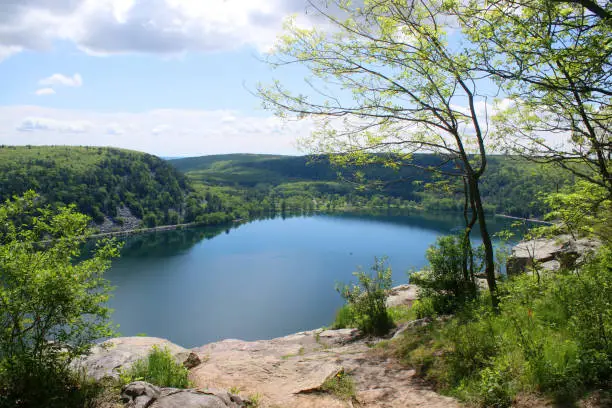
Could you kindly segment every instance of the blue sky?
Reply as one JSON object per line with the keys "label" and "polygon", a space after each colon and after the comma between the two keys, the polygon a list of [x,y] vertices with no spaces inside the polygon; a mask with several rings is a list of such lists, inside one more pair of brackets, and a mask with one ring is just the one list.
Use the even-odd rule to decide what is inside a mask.
{"label": "blue sky", "polygon": [[[308,74],[304,68],[294,67],[273,71],[261,60],[272,47],[287,16],[294,16],[297,25],[308,27],[321,23],[321,19],[307,9],[307,0],[0,0],[0,144],[19,145],[57,144],[114,146],[144,151],[163,156],[187,156],[235,152],[297,154],[297,140],[308,136],[314,128],[312,120],[283,122],[260,107],[260,101],[250,93],[259,82],[267,83],[277,78],[293,92],[308,93],[308,88],[302,79]],[[488,104],[479,100],[479,107],[484,112]],[[459,110],[466,104],[458,98]]]}
{"label": "blue sky", "polygon": [[267,82],[273,77],[299,89],[304,71],[272,72],[259,58],[274,42],[286,17],[295,13],[304,24],[310,24],[303,0],[0,0],[0,144],[55,144],[110,145],[140,150],[166,156],[177,156],[233,152],[296,153],[295,138],[308,134],[311,128],[307,122],[285,124],[260,108],[260,102],[248,92],[260,81]]}

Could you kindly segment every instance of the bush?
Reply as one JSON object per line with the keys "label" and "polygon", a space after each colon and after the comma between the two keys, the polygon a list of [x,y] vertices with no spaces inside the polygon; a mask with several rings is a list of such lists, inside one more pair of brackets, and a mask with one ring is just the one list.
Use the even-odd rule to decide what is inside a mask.
{"label": "bush", "polygon": [[103,392],[103,386],[99,383],[71,370],[67,366],[56,364],[55,360],[26,361],[21,357],[18,363],[10,365],[12,372],[0,368],[0,407],[5,408],[21,407],[26,408],[37,408],[43,406],[47,408],[96,408],[96,400]]}
{"label": "bush", "polygon": [[353,309],[350,304],[344,304],[341,308],[337,310],[336,314],[335,319],[332,325],[332,329],[336,329],[351,328],[355,326],[357,321],[356,316]]}
{"label": "bush", "polygon": [[[467,255],[462,237],[452,235],[438,238],[436,244],[428,249],[426,256],[430,264],[428,268],[422,271],[410,274],[410,282],[419,286],[419,298],[431,303],[431,307],[436,314],[447,314],[456,312],[467,302],[475,298],[478,292],[476,284],[472,276],[465,276],[463,265]],[[476,256],[476,262],[480,261]]]}
{"label": "bush", "polygon": [[111,288],[102,273],[110,266],[110,260],[118,254],[118,246],[111,241],[100,241],[88,259],[81,259],[81,246],[91,232],[88,228],[89,220],[86,216],[75,212],[73,207],[61,208],[56,211],[41,206],[38,197],[31,191],[0,206],[0,391],[6,404],[19,402],[20,406],[70,406],[69,401],[80,396],[79,383],[69,369],[70,362],[87,353],[94,341],[115,334],[108,322],[110,311],[106,306]]}
{"label": "bush", "polygon": [[563,402],[576,400],[587,390],[608,386],[612,373],[612,348],[609,340],[612,333],[612,252],[604,247],[596,257],[576,271],[544,275],[539,278],[527,275],[517,276],[500,285],[500,307],[498,312],[492,311],[485,292],[473,302],[466,303],[460,312],[450,319],[407,331],[395,347],[400,358],[415,368],[418,374],[443,390],[464,400],[484,406],[508,407],[518,393],[541,392]]}
{"label": "bush", "polygon": [[358,284],[338,286],[336,289],[346,301],[349,307],[351,312],[346,311],[343,312],[342,318],[352,318],[357,326],[364,334],[375,335],[384,335],[393,327],[393,323],[387,311],[386,303],[387,293],[391,289],[392,281],[391,276],[392,272],[385,259],[375,259],[375,263],[371,269],[374,274],[368,274],[362,271],[358,271],[353,274],[358,278]]}
{"label": "bush", "polygon": [[125,384],[135,381],[145,381],[161,387],[188,388],[191,384],[188,378],[188,370],[174,359],[169,349],[160,349],[155,345],[147,358],[141,359],[135,362],[131,368],[121,373],[121,379]]}

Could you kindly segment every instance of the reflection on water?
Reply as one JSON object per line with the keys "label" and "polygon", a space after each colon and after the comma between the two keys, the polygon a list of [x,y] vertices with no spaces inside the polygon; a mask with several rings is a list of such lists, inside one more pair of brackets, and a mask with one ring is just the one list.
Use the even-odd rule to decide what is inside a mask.
{"label": "reflection on water", "polygon": [[[440,235],[447,234],[462,223],[462,217],[452,214],[415,214],[398,216],[390,213],[377,214],[353,214],[275,217],[222,227],[208,227],[144,234],[126,238],[121,257],[106,274],[116,288],[115,295],[109,304],[116,310],[113,317],[123,335],[134,335],[138,333],[167,338],[187,348],[226,338],[256,339],[276,337],[329,324],[342,301],[334,289],[335,283],[351,281],[357,265],[369,268],[375,256],[388,256],[396,284],[407,282],[406,270],[425,266],[425,250]],[[491,226],[494,231],[510,223],[493,222]]]}

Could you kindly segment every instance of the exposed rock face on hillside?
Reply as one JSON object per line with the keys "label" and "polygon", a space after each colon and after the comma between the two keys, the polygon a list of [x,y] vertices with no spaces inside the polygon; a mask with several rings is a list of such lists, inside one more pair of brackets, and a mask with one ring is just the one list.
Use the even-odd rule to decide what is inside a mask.
{"label": "exposed rock face on hillside", "polygon": [[[122,207],[118,207],[117,212],[117,216],[113,218],[110,218],[107,216],[104,217],[104,223],[97,225],[97,227],[101,233],[106,233],[118,231],[128,231],[138,229],[141,225],[141,220],[133,215],[130,209],[124,206]],[[122,222],[118,222],[119,219]]]}
{"label": "exposed rock face on hillside", "polygon": [[508,274],[515,274],[525,272],[536,263],[543,270],[555,271],[564,268],[572,268],[582,263],[588,255],[596,251],[600,244],[597,240],[583,238],[575,240],[570,235],[563,235],[552,238],[543,238],[526,241],[521,242],[512,248],[512,253],[507,263],[507,270]]}

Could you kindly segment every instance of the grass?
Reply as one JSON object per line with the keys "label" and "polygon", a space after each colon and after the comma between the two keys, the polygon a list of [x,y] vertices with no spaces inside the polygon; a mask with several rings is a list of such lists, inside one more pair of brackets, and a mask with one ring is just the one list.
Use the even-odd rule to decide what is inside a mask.
{"label": "grass", "polygon": [[417,315],[414,309],[407,305],[400,305],[398,306],[394,306],[387,308],[387,312],[395,325],[397,325],[418,319]]}
{"label": "grass", "polygon": [[347,373],[343,369],[335,375],[325,380],[321,387],[321,390],[332,394],[338,398],[344,400],[352,400],[355,396],[355,386],[353,378]]}
{"label": "grass", "polygon": [[140,380],[145,381],[157,386],[177,388],[188,388],[192,385],[188,378],[189,371],[175,360],[168,348],[161,349],[155,346],[148,356],[135,362],[132,367],[121,373],[120,376],[123,383],[127,383]]}
{"label": "grass", "polygon": [[[409,328],[397,339],[379,344],[375,347],[382,353],[396,356],[402,363],[415,369],[417,375],[439,391],[473,405],[487,407],[509,407],[522,395],[564,403],[574,403],[592,391],[609,387],[612,370],[612,347],[609,341],[612,331],[612,293],[609,289],[612,281],[612,251],[606,249],[590,263],[583,265],[579,273],[564,271],[537,280],[532,276],[522,275],[500,284],[501,301],[499,311],[491,310],[488,294],[484,293],[476,300],[467,304],[450,319],[438,320],[426,326]],[[392,312],[396,319],[409,319],[411,311]]]}
{"label": "grass", "polygon": [[245,401],[246,407],[253,408],[257,408],[261,407],[263,397],[261,393],[256,393],[252,395]]}

